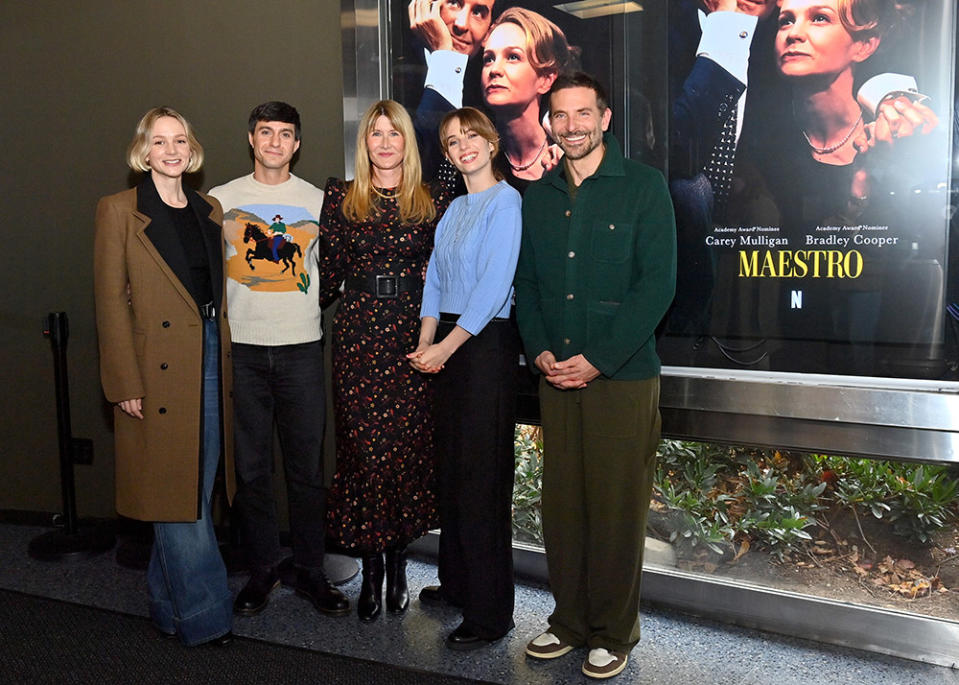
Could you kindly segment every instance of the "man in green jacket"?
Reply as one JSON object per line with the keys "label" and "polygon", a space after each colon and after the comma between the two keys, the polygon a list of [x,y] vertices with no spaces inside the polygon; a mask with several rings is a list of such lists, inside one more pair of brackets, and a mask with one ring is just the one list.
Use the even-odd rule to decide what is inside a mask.
{"label": "man in green jacket", "polygon": [[612,114],[603,88],[589,75],[577,73],[558,77],[550,92],[550,117],[553,134],[565,154],[563,162],[529,187],[524,197],[522,246],[515,281],[517,317],[527,357],[542,375],[539,392],[544,439],[543,520],[550,584],[556,604],[547,630],[527,644],[527,655],[543,659],[557,658],[582,645],[590,648],[582,672],[597,679],[620,674],[639,638],[639,598],[646,521],[660,430],[658,403],[660,362],[655,350],[655,330],[673,298],[676,266],[675,223],[666,181],[657,170],[624,157],[615,138],[607,131]]}

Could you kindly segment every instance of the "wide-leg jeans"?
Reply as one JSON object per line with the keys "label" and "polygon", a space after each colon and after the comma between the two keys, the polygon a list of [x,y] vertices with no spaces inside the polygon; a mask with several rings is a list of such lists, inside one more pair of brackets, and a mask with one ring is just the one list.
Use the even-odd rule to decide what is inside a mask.
{"label": "wide-leg jeans", "polygon": [[198,493],[200,504],[200,519],[190,523],[154,523],[154,541],[147,573],[151,618],[160,631],[177,635],[185,645],[195,645],[210,641],[230,631],[232,626],[232,597],[228,586],[226,569],[220,553],[213,525],[210,504],[221,448],[219,339],[215,321],[206,321],[204,326],[202,450],[202,493]]}

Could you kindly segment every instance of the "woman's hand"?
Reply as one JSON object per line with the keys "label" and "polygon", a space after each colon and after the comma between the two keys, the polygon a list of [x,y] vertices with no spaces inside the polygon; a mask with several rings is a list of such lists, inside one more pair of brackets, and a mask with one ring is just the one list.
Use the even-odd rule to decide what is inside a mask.
{"label": "woman's hand", "polygon": [[142,398],[135,398],[118,402],[117,405],[123,412],[132,417],[140,419],[144,419],[142,412]]}
{"label": "woman's hand", "polygon": [[437,373],[442,370],[445,363],[451,355],[451,351],[448,352],[442,344],[427,344],[421,343],[417,350],[407,355],[413,368],[424,373]]}
{"label": "woman's hand", "polygon": [[430,52],[438,50],[453,50],[453,43],[449,30],[440,15],[441,1],[433,0],[411,0],[408,9],[411,30],[425,45]]}

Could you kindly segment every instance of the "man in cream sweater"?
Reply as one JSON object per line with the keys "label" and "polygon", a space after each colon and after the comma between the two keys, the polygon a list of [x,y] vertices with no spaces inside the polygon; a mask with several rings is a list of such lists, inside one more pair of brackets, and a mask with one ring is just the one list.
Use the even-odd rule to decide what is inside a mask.
{"label": "man in cream sweater", "polygon": [[[310,599],[321,613],[343,616],[350,611],[347,599],[329,583],[324,573],[326,498],[322,457],[325,405],[321,318],[318,296],[318,223],[324,192],[290,173],[290,162],[300,146],[300,119],[296,108],[282,102],[267,102],[253,109],[249,119],[249,140],[254,156],[254,172],[208,191],[224,206],[223,234],[226,245],[227,297],[233,344],[236,463],[238,488],[235,500],[241,537],[252,575],[234,602],[235,613],[248,617],[265,609],[270,593],[279,583],[280,542],[272,482],[273,425],[277,426],[283,453],[297,591]],[[277,246],[270,226],[281,216],[286,231]]]}

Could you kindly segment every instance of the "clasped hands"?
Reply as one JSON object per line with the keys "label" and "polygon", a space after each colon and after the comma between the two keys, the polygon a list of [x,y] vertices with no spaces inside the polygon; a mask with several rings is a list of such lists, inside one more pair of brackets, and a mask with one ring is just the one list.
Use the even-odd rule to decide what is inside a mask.
{"label": "clasped hands", "polygon": [[452,354],[451,350],[441,343],[429,343],[421,342],[415,351],[406,355],[406,357],[414,369],[423,373],[435,374],[442,370],[446,362]]}
{"label": "clasped hands", "polygon": [[558,389],[576,389],[585,388],[588,383],[600,375],[600,371],[595,367],[581,354],[575,355],[563,361],[557,361],[554,354],[550,350],[545,350],[538,355],[534,361],[537,368],[544,374],[545,380]]}

